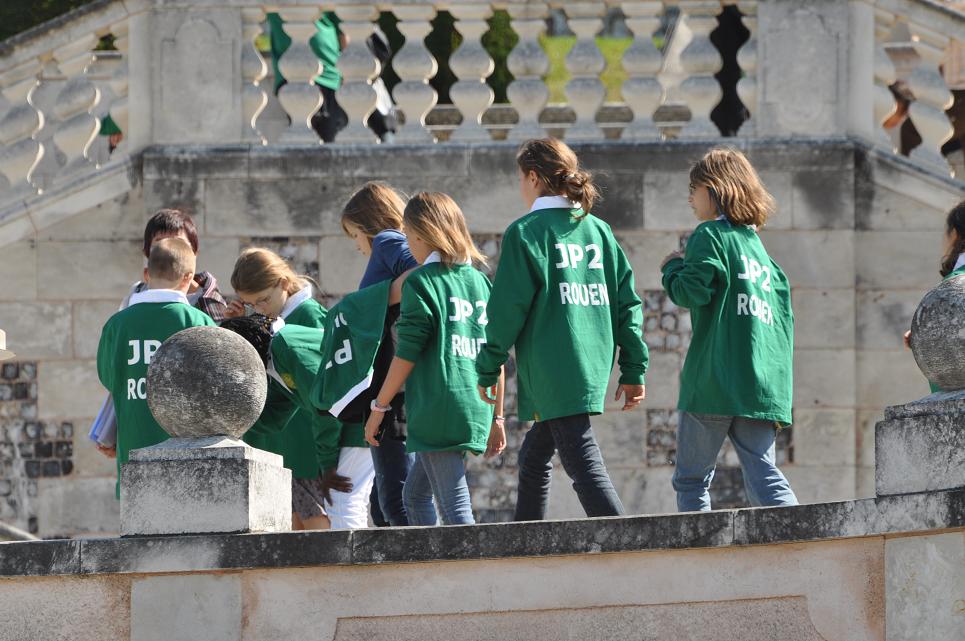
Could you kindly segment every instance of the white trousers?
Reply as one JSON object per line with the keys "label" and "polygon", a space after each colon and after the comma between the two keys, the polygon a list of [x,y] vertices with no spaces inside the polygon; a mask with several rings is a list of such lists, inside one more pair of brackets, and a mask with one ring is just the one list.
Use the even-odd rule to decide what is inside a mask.
{"label": "white trousers", "polygon": [[356,529],[368,527],[369,501],[375,474],[370,448],[354,447],[343,447],[340,451],[337,473],[350,479],[353,486],[352,491],[347,493],[331,490],[332,503],[325,502],[324,506],[331,522],[332,529]]}

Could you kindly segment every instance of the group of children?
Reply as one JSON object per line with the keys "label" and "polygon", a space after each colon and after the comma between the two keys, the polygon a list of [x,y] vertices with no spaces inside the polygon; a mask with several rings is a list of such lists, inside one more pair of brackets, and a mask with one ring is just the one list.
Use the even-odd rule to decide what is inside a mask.
{"label": "group of children", "polygon": [[[528,212],[506,229],[494,282],[476,268],[487,261],[473,243],[461,208],[446,194],[421,192],[406,201],[388,185],[368,182],[345,205],[341,226],[369,261],[358,290],[327,311],[315,298],[315,285],[268,249],[248,249],[239,256],[230,280],[238,299],[227,305],[198,282],[215,282],[210,275],[195,276],[196,233],[189,217],[166,210],[153,218],[145,234],[146,277],[104,329],[98,352],[98,375],[111,393],[118,421],[116,455],[120,466],[130,449],[154,444],[167,438],[147,410],[144,379],[152,355],[166,338],[185,327],[216,324],[245,336],[261,355],[270,384],[262,417],[244,437],[251,445],[280,454],[293,474],[293,527],[306,529],[367,527],[370,507],[377,520],[394,526],[474,523],[465,465],[467,455],[495,456],[505,451],[504,363],[515,350],[519,420],[533,422],[520,445],[516,520],[544,519],[549,497],[553,454],[557,453],[588,516],[618,516],[625,510],[608,474],[591,426],[591,416],[602,413],[614,361],[620,369],[615,398],[626,412],[644,400],[648,350],[642,336],[643,313],[630,264],[608,225],[590,213],[599,192],[571,149],[555,138],[524,142],[516,157],[521,198]],[[757,233],[774,211],[774,203],[747,159],[735,149],[713,149],[690,170],[690,204],[699,222],[684,251],[671,253],[662,263],[663,285],[671,301],[691,312],[693,337],[681,375],[677,453],[673,483],[680,511],[711,509],[709,491],[720,446],[729,436],[740,458],[748,500],[755,505],[795,505],[798,500],[775,463],[776,431],[791,422],[793,325],[789,280],[769,256]],[[942,274],[965,269],[965,211],[962,204],[949,217],[950,248]]]}

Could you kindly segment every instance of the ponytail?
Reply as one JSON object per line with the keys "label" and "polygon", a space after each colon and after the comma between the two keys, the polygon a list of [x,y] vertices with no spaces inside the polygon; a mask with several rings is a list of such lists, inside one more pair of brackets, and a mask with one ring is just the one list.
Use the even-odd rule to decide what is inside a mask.
{"label": "ponytail", "polygon": [[517,154],[517,165],[524,174],[534,172],[542,184],[546,195],[561,195],[573,202],[579,203],[585,215],[590,212],[595,202],[601,200],[601,196],[593,181],[593,177],[591,173],[581,168],[576,154],[565,143],[552,138],[530,140],[523,143]]}

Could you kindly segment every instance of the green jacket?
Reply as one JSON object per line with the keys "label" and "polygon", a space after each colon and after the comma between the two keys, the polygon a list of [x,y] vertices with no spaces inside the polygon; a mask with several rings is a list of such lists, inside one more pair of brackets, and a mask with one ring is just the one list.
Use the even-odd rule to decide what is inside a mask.
{"label": "green jacket", "polygon": [[291,432],[295,419],[300,418],[297,427],[298,441],[307,452],[304,456],[316,466],[316,472],[337,467],[342,437],[341,424],[333,417],[319,413],[312,402],[312,390],[322,362],[320,347],[323,333],[322,329],[292,325],[286,325],[274,335],[271,342],[269,366],[269,396],[262,414],[253,430],[265,433],[273,431]]}
{"label": "green jacket", "polygon": [[619,349],[620,384],[643,384],[648,362],[648,349],[642,338],[642,304],[635,290],[633,273],[628,261],[607,224],[591,214],[585,214],[560,197],[538,198],[532,211],[509,226],[503,238],[500,259],[487,312],[486,343],[477,360],[478,383],[486,387],[494,384],[511,347],[516,346],[518,397],[518,415],[521,420],[544,420],[586,413],[602,413],[618,345]]}
{"label": "green jacket", "polygon": [[[309,46],[322,63],[323,67],[322,73],[314,78],[315,83],[336,91],[341,83],[342,75],[336,64],[342,52],[339,45],[340,19],[332,12],[325,12],[315,23],[317,30],[309,41]],[[279,59],[291,45],[291,38],[283,29],[284,22],[278,13],[268,13],[267,18],[270,34],[272,61],[275,78],[275,92],[286,81],[278,67]]]}
{"label": "green jacket", "polygon": [[[117,420],[116,463],[119,478],[121,465],[127,462],[130,450],[154,445],[167,440],[169,436],[157,423],[147,405],[146,376],[151,357],[166,339],[184,329],[197,326],[215,326],[214,321],[206,314],[191,306],[183,294],[170,290],[147,290],[131,295],[129,307],[111,316],[102,330],[97,353],[97,368],[100,381],[112,394]],[[119,482],[115,491],[119,498]]]}
{"label": "green jacket", "polygon": [[693,334],[681,376],[678,409],[691,412],[755,418],[789,424],[792,419],[793,316],[789,283],[781,268],[768,255],[757,233],[753,228],[719,219],[702,223],[689,239],[684,257],[671,260],[663,267],[663,285],[673,303],[690,310]]}
{"label": "green jacket", "polygon": [[[269,385],[269,403],[274,399],[281,407],[272,413],[264,413],[257,423],[244,435],[243,440],[254,447],[279,454],[283,457],[285,466],[291,470],[294,478],[313,479],[318,477],[320,470],[316,454],[315,431],[318,427],[315,412],[298,409],[286,402],[286,396],[278,381]],[[300,292],[292,296],[280,315],[286,324],[320,329],[324,326],[327,310],[312,297],[311,287],[307,287]],[[319,333],[315,337],[320,345],[323,335]],[[282,416],[282,409],[288,409],[287,415]]]}
{"label": "green jacket", "polygon": [[[965,276],[965,264],[957,269],[948,274],[943,280],[943,282],[954,277],[961,276]],[[929,380],[929,384],[931,393],[935,393],[945,391]]]}
{"label": "green jacket", "polygon": [[486,308],[491,286],[486,276],[468,264],[447,266],[438,261],[438,254],[432,254],[421,267],[410,274],[403,287],[400,316],[397,325],[398,340],[395,356],[415,364],[406,384],[407,451],[468,451],[479,454],[486,450],[494,409],[479,398],[476,388],[475,360],[480,346],[485,340]]}

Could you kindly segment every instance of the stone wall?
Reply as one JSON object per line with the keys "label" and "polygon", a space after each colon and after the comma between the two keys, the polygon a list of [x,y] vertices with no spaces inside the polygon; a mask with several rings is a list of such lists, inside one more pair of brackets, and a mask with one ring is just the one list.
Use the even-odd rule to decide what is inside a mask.
{"label": "stone wall", "polygon": [[[368,179],[385,179],[404,191],[443,190],[460,202],[482,251],[498,261],[500,233],[522,212],[515,179],[514,145],[448,146],[280,148],[247,147],[149,148],[132,191],[75,216],[0,251],[0,322],[27,373],[36,368],[36,402],[6,401],[0,384],[0,476],[28,498],[11,507],[0,482],[0,517],[45,536],[117,531],[113,464],[91,448],[85,433],[105,394],[95,377],[94,358],[100,329],[143,268],[140,240],[147,214],[162,206],[184,206],[194,213],[202,237],[199,267],[216,273],[229,293],[228,278],[239,249],[253,244],[270,246],[320,282],[327,303],[356,288],[366,262],[339,226],[339,211],[352,191]],[[801,501],[826,501],[873,494],[873,426],[885,406],[921,397],[928,389],[900,339],[922,294],[936,283],[944,212],[965,193],[952,182],[846,141],[733,141],[749,154],[778,203],[778,213],[761,237],[791,279],[796,318],[795,426],[781,434],[779,457]],[[624,414],[613,404],[593,423],[618,491],[630,513],[651,513],[675,510],[671,479],[679,372],[689,340],[689,316],[668,302],[660,287],[659,260],[682,244],[695,222],[686,202],[689,165],[710,145],[701,143],[611,143],[576,146],[588,168],[598,171],[605,198],[596,212],[612,225],[633,266],[646,314],[645,338],[652,348],[647,400],[643,410]],[[470,469],[474,505],[481,521],[506,520],[515,502],[515,457],[525,426],[510,423],[508,453],[492,461],[473,460]],[[30,422],[62,431],[40,443],[72,443],[71,465],[61,464],[61,476],[31,479],[20,462],[6,456],[10,444],[20,449],[18,426]],[[713,490],[718,507],[743,505],[742,486],[733,451],[725,448]],[[576,516],[583,513],[562,470],[557,470],[550,516]]]}

